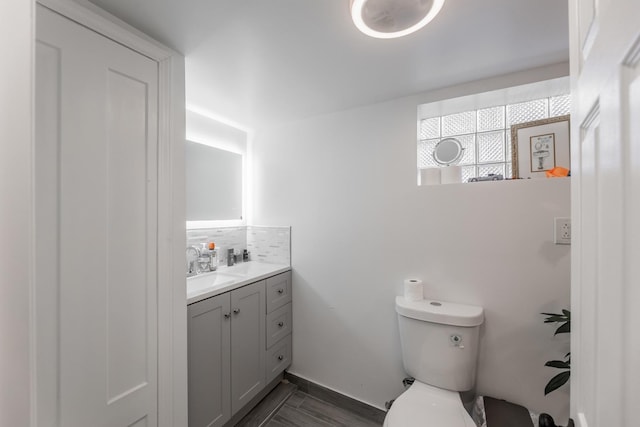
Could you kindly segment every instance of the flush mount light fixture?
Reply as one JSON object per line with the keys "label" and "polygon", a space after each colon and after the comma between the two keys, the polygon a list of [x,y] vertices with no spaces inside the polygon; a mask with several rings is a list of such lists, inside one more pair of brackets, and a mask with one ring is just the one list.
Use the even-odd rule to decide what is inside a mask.
{"label": "flush mount light fixture", "polygon": [[350,0],[352,18],[357,28],[365,34],[377,38],[397,38],[413,33],[428,24],[441,10],[445,0]]}

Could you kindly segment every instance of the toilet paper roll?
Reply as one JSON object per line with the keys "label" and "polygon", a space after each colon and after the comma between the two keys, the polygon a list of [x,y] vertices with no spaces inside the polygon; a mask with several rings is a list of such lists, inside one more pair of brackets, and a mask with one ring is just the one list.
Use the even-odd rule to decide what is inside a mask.
{"label": "toilet paper roll", "polygon": [[420,170],[420,185],[437,185],[441,183],[441,173],[440,168],[425,168]]}
{"label": "toilet paper roll", "polygon": [[441,168],[441,183],[445,184],[462,183],[462,170],[461,166],[449,166]]}
{"label": "toilet paper roll", "polygon": [[417,279],[406,279],[404,282],[404,296],[406,300],[411,301],[418,301],[423,300],[423,284],[421,280]]}

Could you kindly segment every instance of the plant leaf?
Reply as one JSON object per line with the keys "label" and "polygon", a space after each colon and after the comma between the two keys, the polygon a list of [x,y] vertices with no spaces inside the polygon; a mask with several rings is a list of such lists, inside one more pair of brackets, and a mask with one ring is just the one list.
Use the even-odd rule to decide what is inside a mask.
{"label": "plant leaf", "polygon": [[565,358],[566,358],[570,357],[571,353],[572,352],[568,352],[565,356]]}
{"label": "plant leaf", "polygon": [[553,318],[554,319],[561,319],[565,320],[565,316],[561,314],[553,313],[542,313],[540,314],[548,316],[549,319]]}
{"label": "plant leaf", "polygon": [[569,380],[570,376],[570,371],[566,371],[558,374],[551,379],[545,387],[545,395],[546,395],[557,389],[563,385]]}
{"label": "plant leaf", "polygon": [[571,318],[571,312],[569,310],[563,309],[562,311],[565,316],[566,316],[568,320],[569,319]]}
{"label": "plant leaf", "polygon": [[567,310],[568,316],[565,312],[565,314],[550,313],[540,313],[547,316],[548,316],[544,321],[544,323],[554,323],[569,322],[571,321],[570,316],[570,314]]}
{"label": "plant leaf", "polygon": [[545,366],[562,369],[570,369],[570,361],[553,360],[545,363]]}
{"label": "plant leaf", "polygon": [[570,333],[571,331],[571,326],[570,322],[567,322],[563,324],[558,328],[557,329],[554,334],[555,335],[562,333]]}

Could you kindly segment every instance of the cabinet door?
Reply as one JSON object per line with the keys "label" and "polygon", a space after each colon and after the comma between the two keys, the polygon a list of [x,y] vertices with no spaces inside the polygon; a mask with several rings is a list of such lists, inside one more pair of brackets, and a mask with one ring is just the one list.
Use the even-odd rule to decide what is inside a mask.
{"label": "cabinet door", "polygon": [[230,297],[227,293],[190,305],[188,309],[188,395],[189,427],[212,427],[221,426],[231,418],[230,380]]}
{"label": "cabinet door", "polygon": [[231,334],[231,349],[232,359],[231,366],[232,384],[231,388],[232,406],[232,412],[235,413],[250,400],[262,390],[265,385],[265,308],[266,304],[265,289],[265,280],[238,289],[231,292],[231,307],[232,311]]}

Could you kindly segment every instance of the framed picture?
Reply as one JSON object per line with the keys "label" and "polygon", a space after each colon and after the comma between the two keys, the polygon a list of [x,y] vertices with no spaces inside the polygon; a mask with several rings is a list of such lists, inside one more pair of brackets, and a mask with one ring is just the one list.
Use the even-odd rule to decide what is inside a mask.
{"label": "framed picture", "polygon": [[513,125],[511,127],[512,155],[512,178],[533,178],[546,177],[546,172],[558,166],[570,169],[570,115],[557,117]]}

